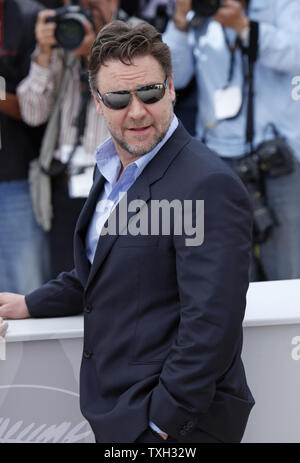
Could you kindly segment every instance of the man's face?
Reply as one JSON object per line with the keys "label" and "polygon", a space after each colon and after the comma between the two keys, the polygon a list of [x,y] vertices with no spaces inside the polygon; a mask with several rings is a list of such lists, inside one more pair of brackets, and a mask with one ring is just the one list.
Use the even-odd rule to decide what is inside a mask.
{"label": "man's face", "polygon": [[[131,100],[129,104],[126,108],[119,110],[113,110],[108,108],[94,96],[98,113],[103,115],[113,139],[118,153],[121,159],[132,160],[151,151],[163,138],[169,127],[173,117],[173,102],[175,99],[175,93],[172,76],[170,76],[168,85],[163,98],[154,104],[145,104],[140,101],[135,94],[131,94]],[[160,65],[156,59],[149,55],[134,58],[131,64],[127,65],[118,60],[109,61],[106,65],[101,66],[98,75],[98,89],[101,95],[107,92],[123,90],[133,90],[139,87],[157,83],[165,83],[166,77]]]}
{"label": "man's face", "polygon": [[80,0],[80,4],[83,8],[90,9],[92,13],[94,22],[96,27],[96,32],[98,32],[103,26],[111,21],[117,12],[118,6],[118,0]]}

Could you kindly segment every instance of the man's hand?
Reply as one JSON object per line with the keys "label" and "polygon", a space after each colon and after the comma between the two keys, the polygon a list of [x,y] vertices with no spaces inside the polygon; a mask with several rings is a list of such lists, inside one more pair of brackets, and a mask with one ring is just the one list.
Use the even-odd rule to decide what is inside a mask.
{"label": "man's hand", "polygon": [[6,333],[8,327],[8,323],[3,321],[3,320],[0,316],[0,337],[4,337]]}
{"label": "man's hand", "polygon": [[191,0],[176,0],[175,13],[174,11],[173,21],[176,27],[180,30],[185,31],[187,30],[188,22],[186,17],[188,12],[191,10]]}
{"label": "man's hand", "polygon": [[12,293],[0,293],[0,317],[15,319],[20,319],[29,318],[30,314],[25,300],[25,296],[23,295]]}
{"label": "man's hand", "polygon": [[53,50],[53,46],[57,44],[55,37],[55,33],[56,23],[46,23],[47,18],[54,17],[56,14],[55,10],[42,10],[38,15],[36,24],[35,29],[36,40],[39,46],[39,53],[35,60],[40,66],[47,67],[49,63]]}
{"label": "man's hand", "polygon": [[112,20],[114,15],[117,13],[118,7],[119,2],[110,0],[88,0],[86,5],[83,4],[84,7],[88,7],[92,13],[96,31],[97,33],[107,24]]}
{"label": "man's hand", "polygon": [[234,29],[239,35],[242,30],[250,25],[249,19],[243,12],[243,7],[242,3],[235,0],[225,0],[225,1],[214,16],[214,20],[219,22],[223,27],[228,27]]}
{"label": "man's hand", "polygon": [[86,34],[82,42],[78,48],[73,52],[75,56],[89,57],[88,56],[89,54],[92,46],[96,38],[96,35],[93,28],[92,24],[88,21],[87,20],[84,24]]}

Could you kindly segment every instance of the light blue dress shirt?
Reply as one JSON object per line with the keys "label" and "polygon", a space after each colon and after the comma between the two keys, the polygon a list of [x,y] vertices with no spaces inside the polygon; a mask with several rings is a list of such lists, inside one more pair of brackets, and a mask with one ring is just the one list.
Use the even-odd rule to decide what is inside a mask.
{"label": "light blue dress shirt", "polygon": [[106,181],[104,185],[104,189],[101,193],[94,214],[90,223],[86,238],[86,250],[88,259],[92,263],[94,258],[98,242],[102,228],[111,213],[123,196],[133,184],[142,172],[146,166],[154,157],[171,136],[178,126],[178,118],[174,115],[172,122],[166,134],[163,139],[153,150],[139,158],[135,161],[126,166],[119,179],[118,178],[121,167],[121,162],[112,139],[110,138],[98,147],[95,152],[95,156],[98,169]]}
{"label": "light blue dress shirt", "polygon": [[[280,133],[285,136],[300,161],[300,102],[292,97],[293,89],[292,79],[296,76],[300,76],[300,0],[251,0],[248,14],[250,19],[259,23],[259,53],[255,68],[255,112],[254,116],[255,130],[254,146],[256,147],[263,141],[273,138],[273,133],[267,126],[273,121]],[[195,73],[198,86],[198,111],[196,125],[196,136],[201,140],[206,125],[215,122],[214,99],[215,91],[224,88],[228,78],[230,63],[230,53],[226,44],[222,27],[218,22],[210,20],[199,30],[192,29],[187,33],[178,30],[171,20],[162,38],[171,48],[175,88],[184,88]],[[246,154],[245,137],[247,114],[247,104],[244,104],[238,118],[223,120],[207,131],[206,142],[209,147],[224,157],[236,157]],[[235,63],[232,81],[233,86],[243,87],[242,54],[240,49],[235,52]],[[226,28],[229,41],[232,45],[238,35],[233,29]]]}
{"label": "light blue dress shirt", "polygon": [[[90,223],[86,238],[86,251],[88,259],[92,264],[95,254],[102,227],[111,213],[123,196],[133,184],[142,172],[146,166],[154,157],[175,131],[178,125],[178,118],[174,115],[172,122],[166,134],[163,139],[153,150],[134,161],[126,167],[118,180],[118,176],[121,168],[121,162],[112,139],[112,137],[98,147],[95,152],[95,156],[98,169],[106,180],[103,191],[100,195],[94,214]],[[149,424],[156,432],[163,433],[151,420]]]}

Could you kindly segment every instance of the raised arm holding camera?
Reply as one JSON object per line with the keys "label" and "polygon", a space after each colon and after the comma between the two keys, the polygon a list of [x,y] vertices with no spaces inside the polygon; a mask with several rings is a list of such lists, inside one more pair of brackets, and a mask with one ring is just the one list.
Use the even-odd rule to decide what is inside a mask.
{"label": "raised arm holding camera", "polygon": [[171,49],[174,67],[175,88],[183,88],[195,74],[198,85],[198,111],[196,129],[197,137],[202,140],[236,170],[247,184],[254,203],[255,223],[255,242],[259,244],[260,274],[254,273],[251,278],[275,280],[279,279],[300,278],[300,211],[298,205],[298,198],[300,194],[300,141],[299,130],[300,106],[292,98],[291,83],[293,76],[300,74],[300,3],[292,0],[218,0],[177,0],[173,20],[169,22],[164,39]]}

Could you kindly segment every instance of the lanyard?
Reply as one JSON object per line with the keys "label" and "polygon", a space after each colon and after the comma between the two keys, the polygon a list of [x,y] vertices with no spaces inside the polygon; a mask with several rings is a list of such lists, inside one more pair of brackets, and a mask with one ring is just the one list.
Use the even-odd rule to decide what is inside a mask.
{"label": "lanyard", "polygon": [[[223,28],[222,26],[226,44],[231,56],[230,57],[230,66],[227,81],[225,88],[227,88],[230,84],[233,78],[234,67],[235,63],[235,53],[239,47],[243,49],[241,40],[239,36],[237,36],[235,42],[233,46],[230,44],[229,38],[224,27]],[[249,6],[250,0],[247,0],[246,3],[245,11],[247,16],[249,15]]]}
{"label": "lanyard", "polygon": [[[247,94],[248,75],[247,75],[246,71],[245,56],[246,58],[245,50],[239,37],[237,36],[235,41],[233,45],[231,45],[227,34],[225,29],[223,27],[224,36],[226,45],[230,53],[230,63],[228,75],[226,83],[222,90],[226,90],[230,85],[232,81],[234,73],[234,68],[236,64],[236,51],[240,48],[242,52],[242,60],[241,62],[243,78],[242,95],[243,100],[242,101],[242,105],[239,112],[233,117],[228,119],[234,119],[239,116],[246,98]],[[213,123],[205,125],[204,132],[202,137],[202,141],[205,145],[206,141],[207,132],[222,121],[218,121]]]}
{"label": "lanyard", "polygon": [[240,47],[241,43],[239,37],[236,38],[235,43],[231,45],[227,34],[225,29],[223,26],[223,31],[226,45],[230,53],[230,65],[226,84],[224,88],[230,87],[229,86],[231,82],[232,82],[234,70],[235,62],[235,58],[237,49]]}

